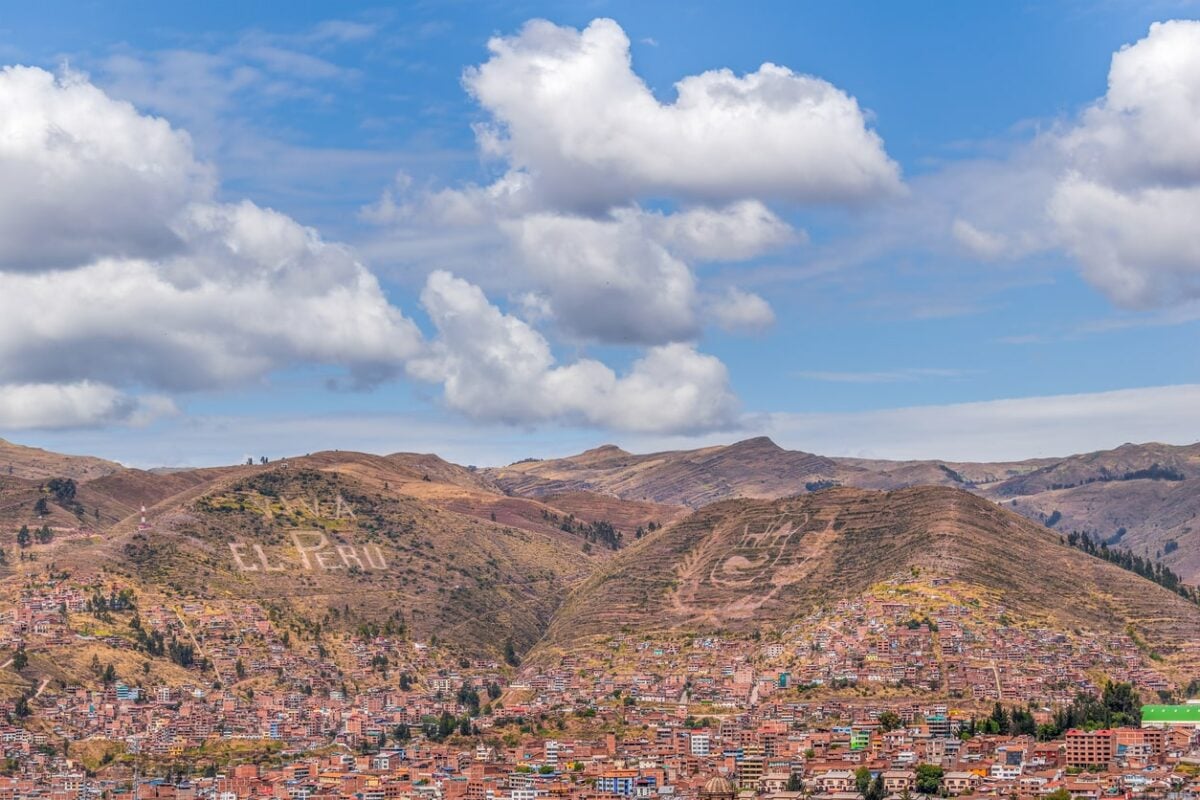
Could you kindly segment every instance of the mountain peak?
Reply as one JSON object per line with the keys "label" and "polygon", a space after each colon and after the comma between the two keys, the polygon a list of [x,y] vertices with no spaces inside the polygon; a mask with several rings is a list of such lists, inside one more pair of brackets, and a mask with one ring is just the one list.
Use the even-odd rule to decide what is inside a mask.
{"label": "mountain peak", "polygon": [[616,456],[627,456],[632,455],[615,444],[605,444],[597,447],[586,450],[578,455],[581,458],[609,457]]}
{"label": "mountain peak", "polygon": [[726,450],[758,450],[781,451],[784,449],[777,445],[769,436],[758,436],[736,442],[728,446]]}

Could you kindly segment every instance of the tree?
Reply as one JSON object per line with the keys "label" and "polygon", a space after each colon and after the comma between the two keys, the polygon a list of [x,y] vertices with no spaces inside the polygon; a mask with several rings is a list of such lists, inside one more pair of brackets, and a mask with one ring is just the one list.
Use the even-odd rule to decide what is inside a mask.
{"label": "tree", "polygon": [[996,701],[990,719],[995,725],[995,733],[1006,734],[1009,732],[1010,723],[1009,716],[1000,703]]}
{"label": "tree", "polygon": [[445,739],[453,733],[457,726],[457,719],[447,711],[442,713],[435,730],[435,736],[429,737],[439,742]]}
{"label": "tree", "polygon": [[798,773],[793,772],[789,776],[786,788],[786,791],[791,792],[802,792],[804,789],[803,777]]}
{"label": "tree", "polygon": [[1037,725],[1036,730],[1036,738],[1040,741],[1045,742],[1050,741],[1058,737],[1059,733],[1057,726],[1052,723],[1042,723]]}
{"label": "tree", "polygon": [[916,770],[915,787],[918,793],[930,795],[937,793],[940,787],[940,783],[944,773],[943,768],[939,766],[930,764],[922,764],[917,766]]}
{"label": "tree", "polygon": [[895,730],[901,727],[902,722],[898,714],[891,710],[888,710],[879,715],[879,724],[882,731],[886,732]]}
{"label": "tree", "polygon": [[860,766],[855,773],[856,789],[859,795],[866,797],[872,778],[871,771],[865,766]]}
{"label": "tree", "polygon": [[31,542],[31,535],[27,525],[22,525],[17,534],[16,541],[20,548],[27,548]]}
{"label": "tree", "polygon": [[1071,800],[1072,795],[1068,789],[1064,787],[1061,787],[1044,796],[1044,800]]}
{"label": "tree", "polygon": [[24,670],[28,664],[28,657],[23,646],[20,646],[15,652],[12,658],[12,665],[17,672],[20,672]]}
{"label": "tree", "polygon": [[505,661],[511,666],[515,667],[519,665],[520,659],[516,652],[513,640],[511,638],[506,641],[504,655]]}
{"label": "tree", "polygon": [[884,782],[881,774],[875,777],[871,782],[864,796],[864,800],[884,800],[887,793],[885,789]]}
{"label": "tree", "polygon": [[69,478],[52,478],[47,482],[46,487],[55,498],[56,502],[63,505],[70,504],[76,497],[77,487],[75,481]]}
{"label": "tree", "polygon": [[1034,736],[1037,732],[1037,724],[1031,712],[1027,709],[1015,707],[1011,709],[1009,733],[1012,735],[1025,735]]}
{"label": "tree", "polygon": [[470,717],[475,717],[479,715],[481,699],[477,691],[471,686],[465,684],[457,691],[457,700],[459,704],[466,707]]}
{"label": "tree", "polygon": [[1102,702],[1112,716],[1112,724],[1117,726],[1128,725],[1140,725],[1140,700],[1131,683],[1115,683],[1110,680],[1105,685],[1102,696]]}

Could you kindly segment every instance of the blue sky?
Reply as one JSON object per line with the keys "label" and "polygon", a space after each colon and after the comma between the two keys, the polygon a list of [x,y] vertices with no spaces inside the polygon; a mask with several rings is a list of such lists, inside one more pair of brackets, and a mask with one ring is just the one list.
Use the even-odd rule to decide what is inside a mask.
{"label": "blue sky", "polygon": [[[142,330],[106,337],[105,323],[74,334],[0,328],[13,352],[39,352],[38,364],[0,372],[0,436],[56,449],[86,451],[140,465],[221,463],[328,448],[435,451],[459,461],[487,464],[617,442],[630,449],[691,446],[767,433],[786,446],[833,454],[982,460],[1066,453],[1146,439],[1194,441],[1200,422],[1196,351],[1199,250],[1186,222],[1194,208],[1200,142],[1176,151],[1164,122],[1200,98],[1196,60],[1176,55],[1200,41],[1190,26],[1151,30],[1152,23],[1200,17],[1196,3],[1063,2],[1059,3],[456,3],[287,5],[40,2],[7,9],[0,21],[0,62],[57,73],[58,89],[10,90],[17,109],[70,99],[63,75],[100,92],[106,103],[133,103],[132,150],[147,119],[162,116],[191,149],[164,142],[162,156],[209,172],[155,190],[183,197],[161,226],[175,232],[196,210],[254,205],[241,224],[267,226],[266,208],[320,234],[323,250],[290,258],[284,306],[305,308],[366,273],[380,284],[346,300],[346,315],[397,315],[374,328],[307,337],[205,319],[191,300],[185,312],[128,303]],[[738,81],[770,62],[816,80],[856,107],[846,170],[870,160],[868,187],[837,176],[810,177],[843,134],[805,144],[804,119],[779,120],[780,136],[801,151],[788,178],[753,177],[754,130],[725,151],[683,146],[667,178],[630,151],[661,141],[633,111],[605,123],[602,108],[623,108],[628,81],[593,87],[582,69],[560,104],[505,85],[568,39],[580,52],[595,19],[610,18],[627,39],[633,74],[665,109],[676,102],[676,81],[726,67]],[[121,214],[106,235],[112,249],[38,267],[54,296],[82,290],[63,271],[92,269],[101,258],[140,256],[175,289],[188,257],[217,296],[243,279],[231,270],[227,286],[203,271],[223,253],[249,249],[209,221],[176,251],[141,251],[146,231]],[[684,246],[661,231],[700,209],[727,216],[744,200],[769,230],[735,256],[714,255],[723,242]],[[225,330],[213,354],[192,347],[208,329],[190,331],[168,355],[152,341],[159,328],[192,318]],[[14,248],[0,269],[21,276],[9,298],[25,307],[35,302],[28,253]],[[83,341],[122,351],[117,367],[68,366]],[[530,178],[513,204],[479,206],[478,194],[516,175]],[[530,384],[492,389],[493,370],[518,359]],[[581,273],[609,268],[634,289],[611,296]],[[608,265],[571,259],[617,237],[629,237]],[[52,196],[41,213],[53,235],[81,237],[59,221]],[[282,313],[269,294],[243,301],[265,318]],[[1130,68],[1109,87],[1110,62],[1126,46]],[[483,126],[503,134],[500,152],[486,152]],[[572,122],[598,113],[595,138]],[[559,26],[536,36],[525,25],[538,18]],[[492,36],[509,44],[507,61],[488,49]],[[1132,228],[1143,210],[1162,230]],[[687,300],[654,303],[686,284]],[[736,168],[706,178],[727,157]],[[234,351],[249,363],[216,364]],[[622,174],[605,194],[606,169]],[[599,154],[567,158],[571,146]],[[123,202],[119,185],[103,208]],[[485,66],[475,84],[463,71]]]}

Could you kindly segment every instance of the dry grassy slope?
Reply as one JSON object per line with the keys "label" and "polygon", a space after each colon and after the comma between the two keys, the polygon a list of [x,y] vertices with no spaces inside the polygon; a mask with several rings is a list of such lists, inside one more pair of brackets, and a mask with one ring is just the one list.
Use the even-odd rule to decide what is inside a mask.
{"label": "dry grassy slope", "polygon": [[[36,527],[46,523],[61,534],[81,528],[113,535],[135,530],[143,504],[153,515],[165,513],[230,480],[287,465],[344,474],[378,491],[411,496],[435,506],[505,525],[555,537],[564,535],[548,517],[576,512],[574,507],[559,509],[533,499],[508,496],[481,472],[451,464],[434,455],[398,453],[386,457],[347,451],[328,451],[265,466],[238,466],[188,470],[148,471],[121,468],[91,480],[78,482],[77,499],[83,509],[82,516],[50,500],[50,515],[40,518],[33,512],[36,501],[46,494],[39,489],[42,481],[0,474],[0,529],[11,537],[22,524]],[[629,519],[626,532],[630,538],[646,512],[638,503],[633,511],[624,511],[622,502],[608,497],[598,503],[621,529],[621,520]],[[671,514],[665,513],[646,518],[669,519]],[[62,463],[46,455],[44,464]]]}
{"label": "dry grassy slope", "polygon": [[[93,540],[60,541],[41,557],[83,578],[106,571],[145,587],[183,597],[255,600],[293,619],[318,622],[331,607],[351,609],[345,624],[402,620],[418,639],[438,638],[467,652],[498,653],[510,635],[520,648],[538,639],[562,597],[598,561],[582,553],[578,539],[555,530],[543,534],[465,516],[404,493],[399,481],[384,490],[374,461],[352,457],[316,470],[299,458],[285,467],[247,469],[162,502],[150,509],[153,530],[142,532],[126,521]],[[363,559],[363,545],[378,545],[387,569],[303,569],[291,538],[295,530],[320,530],[333,546],[350,546]],[[273,566],[287,566],[283,572],[240,571],[229,548],[230,541],[244,543],[243,558],[254,565],[253,544],[261,545]],[[336,511],[338,496],[354,515]]]}
{"label": "dry grassy slope", "polygon": [[[1094,537],[1150,557],[1161,554],[1163,562],[1192,584],[1200,581],[1200,445],[1174,446],[1153,443],[1140,445],[1127,444],[1112,450],[1085,454],[1054,461],[1040,469],[987,488],[983,494],[1038,522],[1051,517],[1057,510],[1063,517],[1055,526],[1058,531],[1084,530]],[[1130,475],[1156,468],[1160,470],[1159,479],[1147,478],[1127,479]],[[1165,471],[1184,480],[1161,479]],[[1172,541],[1178,546],[1173,552],[1167,552]],[[1117,539],[1120,528],[1126,532]]]}
{"label": "dry grassy slope", "polygon": [[894,461],[846,458],[834,458],[835,463],[844,470],[838,477],[842,484],[861,488],[892,489],[918,485],[935,485],[969,487],[991,485],[1026,474],[1057,462],[1052,459],[1037,459],[1015,462],[976,463],[928,461]]}
{"label": "dry grassy slope", "polygon": [[55,477],[69,477],[78,481],[89,480],[124,469],[121,465],[95,457],[65,455],[19,445],[0,439],[0,475],[37,480]]}
{"label": "dry grassy slope", "polygon": [[[582,494],[564,496],[561,502],[547,498],[525,497],[507,494],[483,472],[452,464],[432,455],[396,454],[382,457],[359,453],[332,451],[293,460],[293,465],[316,468],[352,476],[379,491],[392,492],[415,498],[433,506],[490,522],[548,536],[575,547],[582,547],[582,539],[564,533],[553,519],[573,514],[584,521],[606,520],[612,523],[632,541],[636,528],[651,520],[664,522],[677,516],[678,509],[648,503],[626,502],[614,497]],[[597,555],[609,553],[598,548]]]}
{"label": "dry grassy slope", "polygon": [[563,514],[573,514],[576,518],[586,522],[607,521],[626,535],[626,541],[632,541],[632,535],[639,526],[645,528],[651,521],[663,526],[686,516],[687,510],[682,506],[661,504],[644,501],[625,500],[593,492],[567,492],[559,494],[552,494],[541,498],[547,505]]}
{"label": "dry grassy slope", "polygon": [[137,520],[141,506],[151,508],[162,503],[179,502],[184,496],[207,489],[223,480],[240,475],[251,474],[254,467],[235,467],[200,469],[159,473],[133,469],[123,470],[80,485],[77,497],[88,512],[87,521],[94,526],[95,520],[93,509],[100,509],[101,524],[114,524],[128,519]]}
{"label": "dry grassy slope", "polygon": [[1063,458],[1032,472],[1007,480],[995,488],[996,495],[1008,497],[1030,495],[1059,488],[1081,485],[1091,482],[1116,481],[1132,473],[1156,467],[1173,471],[1187,478],[1200,477],[1200,444],[1183,447],[1152,443],[1139,445],[1129,444],[1113,449]]}
{"label": "dry grassy slope", "polygon": [[389,462],[408,468],[415,474],[419,474],[422,479],[427,476],[434,482],[446,483],[489,492],[500,492],[500,488],[481,471],[448,462],[436,455],[428,454],[396,453],[386,457]]}
{"label": "dry grassy slope", "polygon": [[[1092,537],[1109,542],[1112,547],[1126,549],[1151,558],[1161,555],[1162,562],[1182,576],[1185,581],[1194,584],[1200,580],[1200,480],[1193,478],[1180,482],[1147,480],[1093,483],[1068,489],[1046,491],[1017,498],[996,497],[997,502],[1037,522],[1049,519],[1057,510],[1062,516],[1053,529],[1060,532],[1087,531]],[[1177,549],[1167,553],[1170,542],[1175,542]],[[1126,533],[1117,536],[1123,527]]]}
{"label": "dry grassy slope", "polygon": [[594,491],[627,499],[698,508],[712,502],[730,497],[773,497],[802,491],[806,482],[833,477],[837,468],[832,460],[801,452],[783,450],[764,436],[727,446],[635,456],[612,446],[601,447],[571,458],[521,462],[486,472],[501,486],[512,493],[538,496],[580,491]]}
{"label": "dry grassy slope", "polygon": [[914,567],[999,592],[1006,606],[1023,619],[1040,619],[1058,627],[1119,631],[1130,623],[1152,645],[1170,658],[1196,658],[1198,653],[1181,649],[1200,641],[1200,608],[1136,576],[1061,544],[1055,534],[970,493],[952,488],[920,487],[887,492],[840,488],[781,500],[733,500],[714,504],[632,547],[602,567],[564,602],[551,627],[544,647],[568,646],[572,640],[622,630],[693,630],[746,629],[786,622],[817,608],[867,591],[872,585]]}

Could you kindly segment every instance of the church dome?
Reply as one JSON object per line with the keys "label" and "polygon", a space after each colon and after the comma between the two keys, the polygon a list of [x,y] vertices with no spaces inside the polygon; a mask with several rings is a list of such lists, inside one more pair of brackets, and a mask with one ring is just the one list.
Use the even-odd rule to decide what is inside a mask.
{"label": "church dome", "polygon": [[736,790],[731,782],[723,776],[717,775],[708,780],[704,785],[700,793],[702,797],[709,798],[733,798],[736,794]]}

